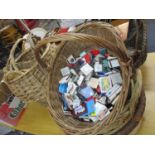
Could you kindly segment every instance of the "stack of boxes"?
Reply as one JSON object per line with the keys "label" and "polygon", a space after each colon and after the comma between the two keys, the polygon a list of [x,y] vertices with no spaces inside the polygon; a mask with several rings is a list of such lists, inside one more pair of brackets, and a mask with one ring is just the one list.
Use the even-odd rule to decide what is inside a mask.
{"label": "stack of boxes", "polygon": [[71,54],[66,61],[67,66],[61,69],[62,79],[60,78],[58,91],[59,91],[60,98],[62,102],[62,107],[65,115],[71,115],[77,119],[82,121],[95,122],[105,120],[112,110],[117,100],[122,87],[122,80],[120,66],[118,61],[116,57],[112,57],[108,55],[107,49],[104,48],[100,49],[93,49],[80,52],[80,57],[76,58]]}

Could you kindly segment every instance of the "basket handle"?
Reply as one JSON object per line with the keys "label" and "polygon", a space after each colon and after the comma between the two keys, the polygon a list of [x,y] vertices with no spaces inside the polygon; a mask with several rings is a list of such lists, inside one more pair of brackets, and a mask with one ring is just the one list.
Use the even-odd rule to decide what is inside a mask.
{"label": "basket handle", "polygon": [[[9,62],[11,66],[9,67],[13,67],[14,70],[19,71],[19,70],[16,64],[15,56],[15,52],[17,47],[22,41],[26,41],[26,38],[19,38],[15,43],[11,49],[10,51],[10,55],[9,56],[7,65],[9,65]],[[28,40],[31,46],[31,49],[34,49],[34,45],[31,34],[29,34],[30,36],[29,35]],[[22,53],[21,55],[23,55]]]}
{"label": "basket handle", "polygon": [[17,66],[16,65],[15,58],[14,53],[15,55],[15,51],[20,42],[21,42],[26,39],[23,38],[21,38],[17,40],[13,46],[10,52],[10,53],[7,65],[10,63],[15,70],[19,70]]}
{"label": "basket handle", "polygon": [[35,51],[35,55],[36,59],[40,65],[43,69],[49,69],[47,68],[51,66],[47,66],[45,62],[44,63],[40,57],[40,48],[46,44],[49,43],[58,43],[66,41],[75,41],[73,40],[87,42],[93,43],[101,47],[103,47],[109,49],[111,51],[113,51],[112,54],[120,59],[121,63],[125,65],[129,65],[130,62],[131,64],[131,56],[130,58],[127,54],[127,51],[121,40],[119,38],[119,45],[117,46],[110,42],[102,38],[86,34],[80,33],[66,33],[64,34],[60,34],[52,36],[51,36],[40,41],[39,41],[34,50]]}
{"label": "basket handle", "polygon": [[146,45],[147,40],[146,42],[147,38],[147,35],[146,24],[144,20],[142,19],[136,19],[136,22],[135,20],[137,27],[136,25],[137,30],[136,34],[137,32],[136,41],[136,53],[138,53],[138,44],[139,30],[141,28],[143,28],[143,35],[142,46],[145,47]]}

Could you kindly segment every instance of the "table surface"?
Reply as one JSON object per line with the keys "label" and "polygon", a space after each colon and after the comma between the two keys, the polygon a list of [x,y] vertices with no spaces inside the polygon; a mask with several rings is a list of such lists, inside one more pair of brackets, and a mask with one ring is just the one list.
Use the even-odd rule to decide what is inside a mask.
{"label": "table surface", "polygon": [[[33,134],[64,134],[60,127],[56,125],[56,124],[52,118],[51,117],[47,109],[39,104],[37,103],[30,103],[27,108],[19,123],[16,127],[17,130],[19,130],[27,132]],[[149,53],[146,61],[142,67],[141,67],[143,78],[144,89],[145,89],[147,101],[146,102],[146,107],[143,120],[141,125],[137,133],[137,134],[148,135],[155,134],[155,87],[155,78],[154,80],[155,74],[155,53]]]}

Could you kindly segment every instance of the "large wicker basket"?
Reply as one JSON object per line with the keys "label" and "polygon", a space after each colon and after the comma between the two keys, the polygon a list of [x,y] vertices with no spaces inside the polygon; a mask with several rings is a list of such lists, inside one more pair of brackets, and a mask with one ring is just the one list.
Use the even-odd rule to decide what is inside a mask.
{"label": "large wicker basket", "polygon": [[[35,50],[37,60],[40,65],[44,71],[48,73],[48,77],[47,94],[47,99],[49,107],[49,110],[52,116],[55,120],[59,126],[61,126],[65,133],[70,134],[113,134],[120,130],[126,124],[133,118],[141,92],[142,88],[142,79],[140,71],[133,68],[132,58],[128,56],[126,47],[118,35],[114,27],[109,24],[105,23],[100,23],[100,28],[98,28],[97,34],[93,35],[94,33],[93,29],[89,29],[89,34],[81,33],[71,33],[52,36],[41,41],[37,45]],[[105,121],[102,121],[95,123],[82,122],[76,119],[71,116],[65,116],[62,109],[60,99],[59,100],[58,87],[59,81],[61,77],[60,73],[60,69],[66,65],[66,60],[68,56],[72,54],[77,57],[82,50],[86,49],[95,48],[100,48],[103,47],[109,50],[110,54],[118,58],[121,66],[123,82],[122,85],[122,90],[119,97],[118,101],[115,106],[113,110]],[[39,55],[40,51],[40,48],[49,43],[55,43],[60,46],[56,49],[54,61],[48,65],[41,59]],[[100,37],[102,33],[102,37]]]}
{"label": "large wicker basket", "polygon": [[[47,79],[46,81],[47,74],[40,67],[36,62],[34,55],[34,51],[32,49],[25,51],[21,51],[20,55],[16,56],[15,52],[18,45],[25,42],[25,39],[21,38],[16,41],[10,52],[10,55],[6,66],[4,69],[4,74],[3,81],[9,88],[12,92],[12,93],[18,97],[22,100],[27,102],[32,101],[38,101],[43,104],[46,104],[46,100],[45,85],[47,85]],[[56,45],[54,44],[47,44],[45,48],[42,49],[42,51],[41,58],[46,62],[50,63],[51,60],[52,62],[53,56],[54,51],[55,53]]]}

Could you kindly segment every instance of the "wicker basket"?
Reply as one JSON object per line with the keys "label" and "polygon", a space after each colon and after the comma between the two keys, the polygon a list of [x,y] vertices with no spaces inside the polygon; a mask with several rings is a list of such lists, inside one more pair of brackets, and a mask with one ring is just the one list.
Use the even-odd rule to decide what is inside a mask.
{"label": "wicker basket", "polygon": [[[25,39],[21,38],[16,41],[10,52],[10,54],[7,65],[4,69],[4,74],[3,81],[9,88],[12,92],[12,93],[18,97],[22,100],[27,102],[32,101],[38,101],[43,104],[46,104],[46,98],[44,86],[48,84],[46,79],[47,75],[40,67],[36,62],[33,50],[22,51],[21,54],[16,57],[15,54],[16,48],[20,43],[24,43]],[[50,62],[53,58],[53,53],[55,52],[56,46],[55,44],[47,44],[46,47],[42,48],[42,52],[41,57],[44,61],[50,63]]]}
{"label": "wicker basket", "polygon": [[[100,27],[97,32],[98,36],[95,34],[94,36],[94,29],[89,29],[89,34],[77,33],[73,33],[63,34],[52,36],[41,41],[37,45],[35,50],[36,56],[38,62],[45,72],[48,72],[48,76],[47,95],[47,99],[49,107],[49,110],[52,116],[55,120],[59,126],[61,126],[65,133],[70,134],[113,134],[120,130],[121,128],[131,120],[133,116],[137,106],[138,100],[140,96],[142,88],[142,81],[141,72],[138,70],[134,71],[132,62],[132,58],[128,56],[126,47],[119,37],[114,27],[109,24],[105,23],[100,23]],[[102,121],[95,123],[82,122],[76,119],[71,116],[65,116],[62,109],[60,99],[59,100],[58,87],[59,81],[61,77],[60,70],[62,68],[66,65],[66,60],[68,56],[72,54],[77,57],[82,50],[93,48],[100,48],[102,47],[107,48],[110,54],[118,58],[121,68],[123,81],[122,90],[119,97],[118,101],[115,106],[113,110],[105,121]],[[60,44],[55,54],[55,58],[53,62],[48,66],[39,56],[40,50],[41,47],[49,42],[54,43]],[[100,34],[105,37],[100,38]]]}

